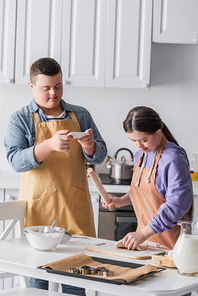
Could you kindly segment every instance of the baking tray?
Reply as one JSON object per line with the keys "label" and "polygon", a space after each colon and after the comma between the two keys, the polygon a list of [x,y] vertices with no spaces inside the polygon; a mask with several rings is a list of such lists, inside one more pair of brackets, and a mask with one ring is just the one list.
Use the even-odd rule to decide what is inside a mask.
{"label": "baking tray", "polygon": [[[149,277],[166,269],[167,268],[164,268],[158,267],[158,270],[156,271],[151,272],[145,275],[143,275],[129,282],[122,281],[112,280],[105,278],[91,277],[93,276],[78,274],[74,274],[72,273],[55,270],[48,268],[44,268],[41,266],[40,266],[36,268],[38,268],[44,270],[46,270],[46,272],[56,274],[68,276],[96,281],[114,284],[119,285],[123,285],[121,284],[127,285],[132,283],[143,279]],[[108,264],[117,265],[123,267],[127,267],[135,269],[136,268],[143,266],[143,264],[129,263],[130,262],[119,261],[102,258],[94,257],[90,257],[94,260],[104,264]]]}

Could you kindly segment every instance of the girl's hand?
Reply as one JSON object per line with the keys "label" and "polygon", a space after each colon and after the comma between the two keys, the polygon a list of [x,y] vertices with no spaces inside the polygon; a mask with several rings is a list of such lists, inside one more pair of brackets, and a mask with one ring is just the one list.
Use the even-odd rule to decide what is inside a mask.
{"label": "girl's hand", "polygon": [[133,232],[128,233],[123,239],[122,241],[126,248],[134,250],[147,239],[151,236],[155,234],[154,233],[148,225],[147,226],[143,228],[143,229],[139,231]]}
{"label": "girl's hand", "polygon": [[[129,201],[128,195],[125,195],[121,197],[118,197],[111,194],[108,194],[109,197],[111,201],[109,205],[110,209],[111,207],[115,207],[118,208],[124,206],[128,204],[130,204],[130,199]],[[101,202],[103,207],[107,209],[108,207],[107,208],[106,204],[102,198],[101,196]]]}
{"label": "girl's hand", "polygon": [[145,241],[145,239],[141,231],[136,231],[138,232],[131,232],[126,235],[123,239],[122,241],[124,245],[127,249],[130,249],[135,250],[139,245]]}

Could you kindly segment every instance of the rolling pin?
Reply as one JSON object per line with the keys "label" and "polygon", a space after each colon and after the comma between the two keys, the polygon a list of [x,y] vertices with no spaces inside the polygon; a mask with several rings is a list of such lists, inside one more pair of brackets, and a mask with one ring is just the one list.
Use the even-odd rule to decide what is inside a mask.
{"label": "rolling pin", "polygon": [[107,193],[99,179],[98,176],[97,176],[92,168],[88,168],[87,171],[87,172],[92,180],[92,181],[97,189],[99,193],[105,202],[109,210],[112,211],[114,210],[114,207],[109,208],[110,199]]}

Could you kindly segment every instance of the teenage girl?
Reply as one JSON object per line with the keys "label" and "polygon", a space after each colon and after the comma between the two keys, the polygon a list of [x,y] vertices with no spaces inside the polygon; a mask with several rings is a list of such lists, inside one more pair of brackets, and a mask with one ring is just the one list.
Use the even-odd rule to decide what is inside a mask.
{"label": "teenage girl", "polygon": [[[139,245],[145,241],[149,245],[166,249],[173,249],[180,232],[180,227],[176,224],[180,220],[187,220],[191,219],[193,194],[191,177],[189,167],[189,162],[185,150],[179,146],[177,142],[165,124],[154,110],[147,107],[142,106],[131,109],[122,125],[130,140],[139,148],[134,157],[134,170],[130,190],[127,194],[121,197],[117,197],[113,195],[109,195],[111,200],[110,206],[120,207],[132,203],[134,209],[138,220],[138,226],[136,232],[129,232],[123,239],[123,243],[126,248],[134,250]],[[102,200],[103,207],[107,207],[106,206]]]}

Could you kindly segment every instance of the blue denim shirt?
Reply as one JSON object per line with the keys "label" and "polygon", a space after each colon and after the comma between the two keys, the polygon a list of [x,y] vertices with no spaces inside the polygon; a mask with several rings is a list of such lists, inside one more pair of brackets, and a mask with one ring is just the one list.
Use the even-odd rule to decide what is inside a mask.
{"label": "blue denim shirt", "polygon": [[[29,105],[22,108],[11,115],[7,128],[4,140],[5,147],[8,161],[14,170],[18,172],[23,172],[31,170],[39,166],[43,163],[37,163],[35,159],[34,153],[35,129],[32,113],[37,111],[40,122],[47,122],[46,118],[42,110],[36,103],[33,98]],[[94,139],[95,143],[95,152],[92,157],[88,156],[83,149],[84,156],[87,162],[94,164],[98,164],[102,163],[105,158],[107,151],[106,145],[99,132],[89,112],[83,107],[66,103],[62,98],[60,103],[65,111],[65,119],[70,119],[69,111],[73,111],[80,125],[81,131],[84,131],[90,128],[93,130]]]}

